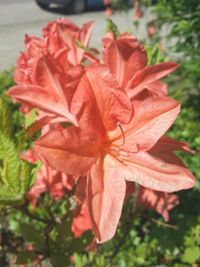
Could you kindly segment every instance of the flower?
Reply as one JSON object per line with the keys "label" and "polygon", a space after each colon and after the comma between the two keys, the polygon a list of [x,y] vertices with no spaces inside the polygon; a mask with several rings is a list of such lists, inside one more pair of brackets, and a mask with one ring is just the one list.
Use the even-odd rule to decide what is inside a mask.
{"label": "flower", "polygon": [[139,198],[139,204],[146,208],[149,208],[153,209],[157,212],[162,215],[165,221],[169,221],[169,211],[179,204],[179,202],[178,197],[174,194],[169,194],[165,192],[154,191],[150,189],[142,187]]}
{"label": "flower", "polygon": [[[176,101],[166,97],[149,97],[142,102],[137,100],[130,101],[125,93],[114,83],[108,69],[105,66],[95,65],[89,67],[79,82],[79,89],[75,92],[84,92],[76,97],[79,104],[81,99],[83,106],[79,107],[81,114],[79,121],[80,128],[73,126],[63,130],[51,130],[35,142],[34,151],[41,160],[52,167],[58,170],[69,174],[82,176],[87,175],[87,200],[92,228],[99,242],[104,242],[112,238],[115,232],[121,213],[126,190],[126,181],[136,182],[147,188],[167,192],[171,192],[192,187],[194,184],[194,177],[180,164],[175,164],[170,161],[164,161],[162,157],[160,158],[153,155],[152,150],[159,140],[173,123],[179,112],[179,105]],[[77,109],[75,98],[73,103]]]}
{"label": "flower", "polygon": [[113,33],[109,32],[104,37],[102,41],[103,45],[103,58],[104,62],[108,67],[110,71],[114,78],[118,81],[119,85],[122,89],[126,91],[130,99],[134,98],[146,89],[150,93],[156,95],[163,96],[167,94],[167,86],[159,80],[174,71],[178,66],[176,63],[172,62],[161,63],[156,65],[147,66],[147,57],[146,52],[144,48],[138,41],[138,40],[131,35],[127,33],[122,34],[116,38],[114,37]]}
{"label": "flower", "polygon": [[86,23],[80,28],[71,22],[65,19],[61,18],[47,24],[47,25],[43,30],[43,36],[48,39],[47,40],[47,44],[49,49],[52,53],[56,53],[58,51],[63,48],[68,50],[67,57],[67,61],[74,66],[80,64],[84,57],[84,55],[85,51],[76,44],[77,41],[81,42],[82,45],[86,47],[88,46],[90,37],[93,27],[94,23],[91,21]]}
{"label": "flower", "polygon": [[73,88],[70,83],[72,79],[75,84],[75,80],[79,78],[83,71],[83,67],[79,65],[70,69],[67,73],[58,65],[53,64],[52,59],[47,56],[40,56],[37,61],[34,68],[34,75],[33,77],[34,83],[30,84],[25,84],[27,83],[17,85],[9,89],[8,94],[10,96],[17,101],[22,103],[30,107],[39,109],[41,115],[42,111],[42,118],[49,123],[62,122],[70,122],[77,125],[77,120],[70,111],[71,98],[73,94]]}
{"label": "flower", "polygon": [[[81,75],[82,71],[82,67],[77,65],[83,60],[85,52],[84,50],[76,45],[76,41],[80,41],[83,46],[87,47],[93,26],[93,22],[85,23],[81,29],[69,21],[63,19],[59,19],[48,24],[43,30],[43,38],[39,38],[32,36],[25,35],[25,45],[26,51],[22,53],[18,59],[14,76],[17,85],[11,88],[8,93],[15,101],[23,103],[21,110],[27,114],[32,108],[39,108],[39,120],[36,124],[35,128],[41,128],[48,123],[63,122],[68,122],[77,125],[77,120],[70,112],[70,99],[73,94],[71,90],[72,87],[70,83],[73,78],[73,81]],[[87,56],[89,56],[90,52],[86,52]]]}

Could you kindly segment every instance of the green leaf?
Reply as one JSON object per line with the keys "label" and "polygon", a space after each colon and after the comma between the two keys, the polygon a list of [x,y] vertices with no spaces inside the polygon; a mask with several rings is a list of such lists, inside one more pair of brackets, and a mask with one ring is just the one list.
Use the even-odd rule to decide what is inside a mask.
{"label": "green leaf", "polygon": [[10,190],[14,192],[14,193],[18,193],[20,190],[20,178],[19,180],[20,172],[20,164],[15,146],[11,140],[3,134],[0,131],[0,159],[3,160],[3,168],[1,174],[1,179],[2,183],[10,187]]}
{"label": "green leaf", "polygon": [[[95,54],[93,50],[87,47],[79,40],[75,40],[75,42],[76,46],[84,50],[84,51],[94,55],[95,57]],[[69,125],[71,125],[70,123]]]}
{"label": "green leaf", "polygon": [[28,264],[32,262],[33,262],[33,261],[36,257],[37,256],[35,252],[34,251],[30,251],[26,250],[28,251],[22,251],[17,253],[17,258],[16,263],[17,265],[24,264]]}
{"label": "green leaf", "polygon": [[[34,165],[22,160],[21,163],[21,185],[20,183],[21,189],[21,193],[23,194],[27,192],[28,190],[33,184],[36,178],[37,172],[41,165],[39,163],[38,165]],[[37,166],[39,165],[39,167]],[[35,171],[36,169],[37,171]]]}
{"label": "green leaf", "polygon": [[0,204],[7,204],[12,205],[21,204],[24,198],[26,193],[33,182],[33,172],[32,170],[34,165],[30,164],[19,159],[18,153],[13,142],[6,136],[0,131],[0,158],[2,165],[0,172]]}
{"label": "green leaf", "polygon": [[200,259],[200,251],[199,247],[190,247],[186,248],[182,257],[182,261],[188,263],[193,264],[191,263],[195,263],[198,260]]}
{"label": "green leaf", "polygon": [[44,237],[41,233],[37,228],[34,227],[32,223],[21,223],[20,226],[20,231],[25,241],[29,242],[33,242],[39,250],[40,249],[44,247]]}
{"label": "green leaf", "polygon": [[85,232],[81,235],[81,236],[77,238],[72,240],[70,244],[68,249],[69,249],[70,254],[72,254],[76,252],[79,252],[77,253],[84,251],[84,250],[92,241],[94,237],[91,231],[90,230]]}
{"label": "green leaf", "polygon": [[[22,199],[20,195],[18,196],[15,195],[15,193],[13,193],[10,189],[10,187],[5,185],[1,185],[0,188],[0,203],[6,205],[12,205],[12,204],[14,205],[18,203],[22,203],[21,202]],[[14,198],[13,196],[14,194],[15,196]]]}
{"label": "green leaf", "polygon": [[64,267],[68,267],[70,264],[70,260],[68,254],[67,256],[67,251],[65,252],[60,252],[54,251],[54,254],[51,255],[51,258],[50,258],[54,265],[55,266]]}
{"label": "green leaf", "polygon": [[115,38],[117,38],[120,34],[119,30],[117,26],[111,19],[107,19],[106,22],[106,32],[111,32],[113,33]]}
{"label": "green leaf", "polygon": [[12,132],[12,119],[10,110],[8,105],[1,97],[0,100],[0,131],[6,136],[10,137]]}
{"label": "green leaf", "polygon": [[57,247],[61,248],[65,246],[67,244],[68,240],[68,238],[72,237],[71,229],[72,217],[70,211],[68,211],[67,216],[64,216],[61,222],[62,223],[60,223],[56,225],[56,241]]}
{"label": "green leaf", "polygon": [[158,45],[157,43],[156,45],[152,46],[145,46],[147,53],[148,61],[148,65],[153,65],[158,64],[162,62],[168,61],[168,58],[162,54]]}
{"label": "green leaf", "polygon": [[37,111],[36,109],[32,109],[31,111],[25,119],[25,128],[27,129],[31,127],[36,120],[37,116]]}

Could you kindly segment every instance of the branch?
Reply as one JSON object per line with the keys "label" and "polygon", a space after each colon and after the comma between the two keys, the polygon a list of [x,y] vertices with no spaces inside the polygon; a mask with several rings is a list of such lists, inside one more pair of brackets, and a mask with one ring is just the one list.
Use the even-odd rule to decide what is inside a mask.
{"label": "branch", "polygon": [[176,230],[179,228],[175,225],[168,224],[161,221],[157,220],[153,218],[151,218],[146,215],[142,214],[141,216],[146,219],[147,219],[152,222],[158,224],[156,225],[160,225],[164,227],[169,228]]}

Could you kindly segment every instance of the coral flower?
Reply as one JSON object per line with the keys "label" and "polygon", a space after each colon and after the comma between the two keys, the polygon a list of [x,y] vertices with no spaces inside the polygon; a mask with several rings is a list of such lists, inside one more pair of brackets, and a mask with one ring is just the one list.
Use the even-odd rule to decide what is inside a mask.
{"label": "coral flower", "polygon": [[74,66],[75,66],[80,63],[83,59],[85,51],[79,47],[77,46],[76,41],[80,41],[83,46],[87,47],[89,42],[94,23],[92,21],[86,23],[80,28],[71,22],[65,19],[61,18],[47,24],[47,25],[43,30],[43,36],[48,39],[47,40],[47,44],[49,49],[53,54],[57,52],[58,50],[62,49],[66,49],[68,50],[67,57],[67,61]]}
{"label": "coral flower", "polygon": [[179,202],[178,197],[174,194],[169,194],[165,192],[162,192],[154,191],[150,189],[146,188],[142,188],[141,191],[139,198],[139,204],[146,208],[150,208],[155,210],[158,213],[162,215],[165,221],[169,221],[169,211],[179,204]]}
{"label": "coral flower", "polygon": [[152,149],[163,135],[173,123],[179,112],[179,105],[176,101],[166,97],[149,97],[143,101],[132,100],[132,104],[127,96],[113,80],[109,70],[104,66],[94,65],[87,69],[85,73],[80,80],[79,84],[72,101],[74,111],[79,119],[80,128],[73,126],[65,129],[55,130],[51,130],[46,134],[37,140],[34,147],[34,151],[43,162],[60,171],[77,176],[83,176],[87,175],[87,200],[92,228],[99,242],[104,242],[112,238],[115,232],[121,213],[126,191],[126,180],[136,182],[145,187],[160,191],[170,192],[192,187],[194,184],[194,177],[182,164],[165,161],[161,158],[150,153]]}
{"label": "coral flower", "polygon": [[82,65],[70,68],[68,72],[64,72],[66,71],[58,65],[54,65],[51,58],[47,55],[43,55],[37,59],[37,63],[35,65],[33,75],[33,84],[28,84],[26,83],[17,85],[9,89],[8,94],[10,96],[15,100],[22,103],[31,108],[38,108],[40,112],[43,116],[42,120],[49,123],[58,122],[70,122],[73,124],[77,125],[77,121],[73,114],[70,111],[71,99],[74,93],[72,89],[71,82],[76,83],[76,79],[77,79],[83,74],[83,69]]}
{"label": "coral flower", "polygon": [[109,67],[110,71],[113,76],[118,82],[120,87],[128,93],[130,99],[134,98],[146,89],[152,94],[162,96],[167,94],[167,86],[159,80],[174,71],[178,66],[176,63],[172,62],[160,63],[161,64],[147,66],[147,57],[145,49],[138,41],[138,40],[131,35],[127,33],[121,34],[116,39],[112,32],[108,32],[104,37],[102,41],[103,45],[103,57],[104,63]]}

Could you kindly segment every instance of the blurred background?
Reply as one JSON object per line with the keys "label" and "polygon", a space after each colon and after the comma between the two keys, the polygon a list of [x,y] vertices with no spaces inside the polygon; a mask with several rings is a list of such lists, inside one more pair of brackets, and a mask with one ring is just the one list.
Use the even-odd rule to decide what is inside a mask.
{"label": "blurred background", "polygon": [[[91,46],[97,47],[101,47],[101,38],[105,31],[105,10],[103,0],[88,0],[86,4],[82,6],[81,4],[84,0],[73,0],[73,5],[77,2],[78,8],[71,5],[69,0],[0,0],[0,70],[6,69],[15,64],[16,59],[20,51],[23,51],[23,42],[25,34],[40,36],[40,30],[46,23],[60,17],[64,17],[69,19],[79,25],[89,20],[95,20],[95,25],[91,41]],[[133,28],[132,19],[132,10],[120,13],[116,12],[112,15],[112,20],[117,23],[121,31],[129,31]],[[150,12],[146,12],[144,18],[141,22],[140,28],[138,32],[139,37],[144,37],[146,33],[145,27],[146,21],[150,20],[151,16]],[[78,14],[73,14],[75,8]]]}

